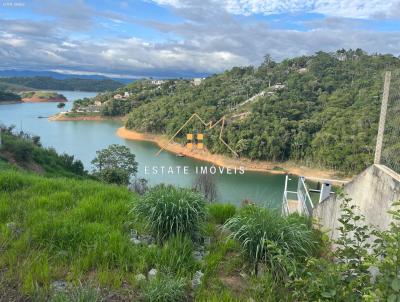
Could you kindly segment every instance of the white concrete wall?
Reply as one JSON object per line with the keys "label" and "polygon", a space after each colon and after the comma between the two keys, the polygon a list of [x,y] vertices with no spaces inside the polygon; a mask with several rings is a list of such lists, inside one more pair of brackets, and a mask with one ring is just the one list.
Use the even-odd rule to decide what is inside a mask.
{"label": "white concrete wall", "polygon": [[[391,221],[391,216],[387,212],[391,209],[392,203],[400,200],[400,175],[383,165],[372,165],[353,179],[353,180],[344,186],[344,191],[347,197],[351,198],[353,203],[360,208],[360,213],[364,215],[366,224],[373,225],[382,230],[387,229]],[[313,216],[321,226],[322,230],[328,231],[328,234],[331,239],[337,239],[338,233],[337,229],[340,225],[338,219],[340,216],[340,205],[342,201],[334,195],[317,205],[314,209]]]}

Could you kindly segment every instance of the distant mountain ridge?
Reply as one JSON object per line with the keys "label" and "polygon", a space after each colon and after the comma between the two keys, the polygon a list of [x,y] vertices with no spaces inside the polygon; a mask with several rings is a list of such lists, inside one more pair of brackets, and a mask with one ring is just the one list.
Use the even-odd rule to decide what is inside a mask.
{"label": "distant mountain ridge", "polygon": [[109,77],[101,75],[95,75],[97,74],[92,75],[78,74],[66,74],[58,72],[50,71],[43,71],[25,70],[8,69],[4,70],[0,70],[0,78],[3,77],[50,77],[56,79],[62,80],[74,78],[86,79],[105,80],[110,79],[122,83],[126,84],[131,82],[135,80],[134,78],[125,78]]}
{"label": "distant mountain ridge", "polygon": [[[64,90],[87,91],[100,92],[107,91],[111,91],[117,89],[124,85],[121,83],[108,78],[102,79],[87,79],[77,78],[57,79],[47,76],[37,76],[33,77],[8,77],[0,78],[0,86],[6,86],[5,88],[6,90],[13,90],[12,87],[26,87],[34,89],[53,90]],[[7,89],[7,85],[11,87]]]}

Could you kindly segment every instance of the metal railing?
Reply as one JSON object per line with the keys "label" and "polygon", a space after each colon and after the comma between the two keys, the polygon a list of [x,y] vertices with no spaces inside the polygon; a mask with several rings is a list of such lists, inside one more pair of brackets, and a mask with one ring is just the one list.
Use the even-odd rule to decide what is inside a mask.
{"label": "metal railing", "polygon": [[307,187],[304,177],[300,177],[298,183],[298,185],[297,192],[300,209],[300,214],[303,214],[311,217],[314,206]]}
{"label": "metal railing", "polygon": [[286,174],[284,191],[282,203],[282,215],[290,215],[289,200],[288,195],[293,195],[293,200],[297,201],[298,205],[296,211],[301,214],[311,217],[314,206],[307,187],[305,181],[304,177],[300,177],[298,180],[297,191],[288,191],[288,183],[290,179]]}

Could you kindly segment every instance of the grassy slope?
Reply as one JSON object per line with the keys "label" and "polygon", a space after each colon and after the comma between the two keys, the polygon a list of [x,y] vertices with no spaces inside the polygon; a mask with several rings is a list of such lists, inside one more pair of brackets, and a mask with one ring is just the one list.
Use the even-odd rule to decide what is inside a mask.
{"label": "grassy slope", "polygon": [[[48,178],[9,168],[9,164],[0,163],[0,297],[15,298],[26,298],[43,301],[52,295],[51,284],[57,280],[65,280],[73,286],[84,286],[100,288],[103,296],[111,292],[118,297],[115,301],[125,301],[141,295],[141,286],[135,279],[136,274],[141,273],[146,274],[153,266],[161,271],[169,260],[171,251],[160,248],[132,245],[129,235],[131,228],[140,229],[140,225],[132,225],[131,204],[139,197],[122,187],[107,185],[94,181],[59,178]],[[207,232],[212,238],[209,255],[203,265],[191,265],[185,277],[189,285],[191,276],[198,268],[205,272],[204,284],[196,293],[197,300],[220,301],[220,297],[246,296],[247,288],[235,289],[226,278],[245,284],[239,275],[238,270],[243,264],[236,245],[219,236],[214,223],[208,223]]]}
{"label": "grassy slope", "polygon": [[5,291],[12,286],[22,295],[35,296],[48,292],[51,280],[68,280],[74,282],[91,277],[101,283],[109,283],[118,286],[122,280],[130,279],[132,273],[143,270],[146,254],[129,242],[128,224],[131,219],[129,213],[129,205],[137,197],[124,188],[106,185],[96,182],[60,178],[56,179],[45,178],[24,172],[7,170],[0,173],[0,272],[5,275],[0,288]]}

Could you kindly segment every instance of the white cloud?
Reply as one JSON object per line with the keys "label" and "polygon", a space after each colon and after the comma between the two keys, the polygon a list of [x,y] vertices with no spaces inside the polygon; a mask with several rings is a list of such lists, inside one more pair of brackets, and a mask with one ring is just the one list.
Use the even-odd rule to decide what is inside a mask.
{"label": "white cloud", "polygon": [[[384,1],[380,0],[327,0],[211,0],[214,4],[222,6],[230,13],[243,15],[262,14],[267,15],[271,14],[304,12],[313,13],[318,13],[329,16],[352,18],[366,18],[381,17],[400,18],[400,15],[394,16],[392,13],[393,8],[399,7],[399,0],[388,0]],[[182,0],[152,0],[161,5],[169,5],[177,8],[190,7],[192,1]]]}
{"label": "white cloud", "polygon": [[[279,1],[222,0],[225,6],[221,7],[215,4],[215,0],[195,0],[191,1],[175,0],[156,0],[161,3],[174,5],[173,12],[184,21],[169,23],[151,20],[138,20],[125,15],[118,15],[108,12],[106,18],[116,18],[126,23],[152,28],[166,37],[175,37],[157,40],[141,39],[122,34],[91,37],[89,32],[65,30],[65,24],[79,18],[67,10],[67,17],[60,17],[51,22],[47,20],[37,21],[20,19],[16,20],[0,19],[0,68],[49,69],[55,69],[108,74],[127,74],[141,76],[183,76],[187,75],[220,72],[233,66],[258,65],[263,59],[264,55],[268,53],[276,60],[302,55],[309,55],[319,50],[332,51],[343,48],[361,48],[369,52],[400,54],[400,31],[379,32],[361,27],[367,21],[333,17],[303,22],[308,28],[307,32],[272,28],[265,22],[251,21],[246,18],[236,18],[226,10],[248,12],[290,10],[296,11],[304,6],[311,11],[317,8],[324,11],[345,9],[341,1]],[[358,7],[355,2],[347,6],[349,14],[361,16],[361,10],[371,15],[373,11],[369,3]],[[390,13],[380,13],[379,17],[389,17],[397,14],[394,8]],[[100,21],[92,20],[93,25]],[[381,9],[373,9],[377,13]]]}

